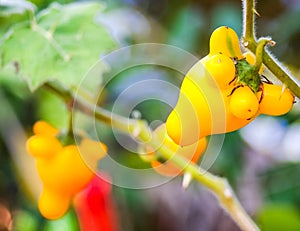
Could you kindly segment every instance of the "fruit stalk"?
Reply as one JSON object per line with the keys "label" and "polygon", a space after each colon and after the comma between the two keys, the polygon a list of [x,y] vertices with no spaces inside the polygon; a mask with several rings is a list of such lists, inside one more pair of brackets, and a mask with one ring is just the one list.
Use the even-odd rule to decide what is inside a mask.
{"label": "fruit stalk", "polygon": [[[159,150],[158,155],[165,159],[171,159],[173,164],[186,172],[190,173],[193,179],[197,181],[212,191],[212,192],[218,199],[222,208],[227,212],[242,230],[254,231],[259,230],[255,223],[251,219],[242,207],[226,179],[214,175],[206,171],[183,157],[178,155],[174,155],[173,151],[168,146],[162,146]],[[76,100],[77,109],[88,115],[93,115],[99,121],[113,126],[117,129],[127,134],[132,135],[132,130],[139,131],[134,134],[137,139],[151,146],[155,149],[160,146],[160,141],[154,138],[150,139],[151,135],[151,130],[145,121],[134,119],[128,119],[112,113],[96,106],[79,97]],[[71,100],[71,94],[48,83],[47,89],[50,89],[63,99],[68,102]]]}
{"label": "fruit stalk", "polygon": [[[295,96],[300,99],[300,80],[294,77],[269,51],[267,51],[262,54],[262,60],[265,66],[288,88],[290,89]],[[242,43],[244,47],[250,51],[255,54],[258,44],[254,28],[255,22],[255,14],[258,14],[255,8],[255,0],[243,0],[243,39]]]}

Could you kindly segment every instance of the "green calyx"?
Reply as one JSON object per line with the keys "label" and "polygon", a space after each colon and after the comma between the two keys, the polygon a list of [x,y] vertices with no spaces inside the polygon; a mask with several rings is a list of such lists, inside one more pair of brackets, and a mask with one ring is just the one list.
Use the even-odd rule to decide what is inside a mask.
{"label": "green calyx", "polygon": [[265,46],[269,44],[270,45],[274,46],[275,42],[271,40],[271,38],[266,37],[268,38],[260,38],[257,45],[255,54],[256,58],[256,61],[254,65],[250,65],[245,59],[239,60],[236,61],[237,77],[237,83],[241,85],[246,85],[252,89],[255,94],[260,88],[262,82],[261,77],[260,73],[259,75],[259,70],[262,65],[262,59],[264,51]]}
{"label": "green calyx", "polygon": [[75,145],[76,143],[76,142],[73,136],[70,136],[70,135],[63,132],[61,133],[57,136],[57,138],[61,143],[64,146],[71,145]]}
{"label": "green calyx", "polygon": [[265,46],[269,44],[270,45],[274,46],[275,42],[270,39],[272,38],[260,38],[257,45],[255,54],[256,60],[255,64],[253,65],[249,64],[246,60],[246,59],[239,60],[235,60],[236,64],[237,82],[240,85],[246,85],[251,88],[254,93],[258,92],[260,88],[262,81],[261,75],[259,74],[259,70],[262,65],[262,59],[264,51]]}
{"label": "green calyx", "polygon": [[237,77],[237,83],[241,85],[246,85],[252,89],[255,93],[259,90],[261,83],[261,78],[256,66],[251,65],[244,59],[236,61]]}

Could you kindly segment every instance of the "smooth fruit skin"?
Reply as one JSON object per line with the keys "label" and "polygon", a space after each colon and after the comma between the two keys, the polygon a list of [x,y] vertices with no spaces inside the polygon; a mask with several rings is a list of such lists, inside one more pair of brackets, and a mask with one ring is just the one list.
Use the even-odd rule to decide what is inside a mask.
{"label": "smooth fruit skin", "polygon": [[[37,158],[36,161],[37,169],[40,177],[43,183],[43,192],[39,200],[39,207],[42,215],[49,219],[56,219],[62,216],[68,209],[71,198],[85,187],[91,180],[95,174],[97,167],[97,161],[105,155],[99,154],[100,155],[92,154],[93,163],[88,165],[82,158],[79,148],[75,145],[67,145],[60,150],[51,158]],[[57,211],[55,211],[55,206],[57,207]],[[92,141],[87,143],[93,144]]]}
{"label": "smooth fruit skin", "polygon": [[98,160],[104,157],[107,151],[107,147],[103,143],[83,137],[79,145],[68,145],[63,147],[59,140],[54,136],[58,133],[51,128],[51,126],[44,122],[38,122],[38,124],[34,126],[34,131],[36,134],[29,138],[27,142],[27,149],[30,154],[36,158],[36,164],[38,172],[43,184],[43,191],[39,200],[39,208],[42,215],[48,219],[57,219],[64,215],[68,208],[72,197],[86,186],[91,180],[95,174]]}
{"label": "smooth fruit skin", "polygon": [[[167,133],[176,144],[183,146],[190,145],[196,142],[202,138],[209,135],[230,132],[238,129],[248,124],[250,120],[241,119],[233,116],[229,109],[229,96],[234,86],[227,86],[230,81],[234,79],[235,75],[232,64],[234,59],[240,60],[244,58],[240,48],[238,36],[232,29],[223,26],[216,29],[212,34],[210,40],[210,50],[209,54],[194,65],[187,73],[182,83],[178,100],[176,106],[171,112],[166,121],[166,125]],[[217,55],[221,55],[222,57],[226,56],[229,58],[221,58],[226,61],[221,62],[220,70],[215,70],[212,66],[219,62]],[[225,69],[222,66],[224,63]],[[214,75],[217,78],[213,79]]]}
{"label": "smooth fruit skin", "polygon": [[201,73],[201,68],[193,67],[184,79],[180,91],[179,97],[176,105],[170,114],[166,121],[166,128],[168,134],[176,144],[183,146],[190,145],[196,142],[206,136],[214,134],[221,134],[237,130],[251,122],[252,118],[250,120],[238,118],[232,114],[229,108],[230,100],[229,96],[234,87],[227,88],[222,90],[219,88],[212,87],[208,82],[204,72]]}
{"label": "smooth fruit skin", "polygon": [[39,199],[38,206],[40,213],[46,218],[51,220],[58,219],[64,215],[67,211],[69,207],[70,201],[71,198],[69,194],[54,191],[45,187],[44,187],[43,191]]}
{"label": "smooth fruit skin", "polygon": [[256,115],[259,107],[259,103],[258,99],[252,90],[247,86],[242,86],[235,89],[230,98],[229,108],[230,108],[231,113],[238,118],[243,119],[250,119]]}
{"label": "smooth fruit skin", "polygon": [[56,219],[64,215],[68,208],[72,197],[78,192],[84,188],[92,178],[96,169],[90,169],[81,158],[78,148],[74,145],[64,146],[53,158],[37,158],[36,163],[38,172],[43,184],[43,192],[39,200],[39,208],[42,215],[48,219]]}
{"label": "smooth fruit skin", "polygon": [[62,149],[62,146],[58,139],[52,136],[45,135],[39,134],[41,135],[35,135],[29,138],[26,143],[26,147],[28,151],[32,156],[37,157],[50,158],[54,156],[58,151]]}
{"label": "smooth fruit skin", "polygon": [[60,150],[54,158],[50,160],[41,159],[37,161],[37,168],[40,176],[45,186],[51,188],[56,191],[66,191],[72,194],[78,191],[84,187],[90,180],[94,174],[94,170],[89,168],[82,159],[79,152],[77,146],[73,145],[69,145]]}
{"label": "smooth fruit skin", "polygon": [[29,153],[30,154],[35,157],[51,158],[52,157],[62,148],[60,141],[55,137],[59,134],[59,130],[55,128],[48,123],[44,121],[37,121],[33,126],[33,131],[34,135],[29,138],[26,143],[26,147]]}
{"label": "smooth fruit skin", "polygon": [[[153,133],[153,134],[157,139],[161,141],[161,147],[164,146],[168,147],[170,149],[174,152],[174,155],[178,155],[185,158],[190,161],[196,164],[206,149],[207,143],[207,141],[205,137],[201,139],[197,142],[191,145],[182,147],[176,144],[167,134],[165,124],[163,124],[157,128]],[[167,160],[163,163],[159,161],[155,160],[151,162],[151,165],[155,171],[162,175],[167,176],[174,176],[178,175],[182,173],[184,169],[181,169],[172,163],[172,160]],[[159,152],[160,148],[160,147],[155,151],[153,152]]]}
{"label": "smooth fruit skin", "polygon": [[34,124],[33,129],[34,134],[39,134],[51,136],[57,136],[59,132],[59,130],[55,128],[45,121],[41,121],[43,120],[39,121],[38,121]]}
{"label": "smooth fruit skin", "polygon": [[244,58],[240,48],[239,38],[234,30],[226,26],[221,26],[213,31],[210,38],[210,50],[209,54],[212,55],[219,53],[221,53],[227,56],[232,58],[236,58],[239,60]]}
{"label": "smooth fruit skin", "polygon": [[221,89],[228,87],[230,83],[234,80],[236,72],[236,69],[233,60],[227,56],[221,53],[217,53],[219,54],[212,55],[205,63],[205,67],[217,84]]}
{"label": "smooth fruit skin", "polygon": [[[175,107],[170,114],[166,121],[166,126],[168,134],[174,141],[174,142],[183,146],[189,145],[197,141],[203,137],[210,133],[212,125],[211,111],[208,97],[214,95],[214,92],[219,93],[218,89],[207,86],[208,85],[205,81],[204,74],[203,70],[201,70],[193,72],[194,68],[191,69],[183,81],[180,91],[179,97],[177,103]],[[199,76],[200,71],[202,71],[203,76],[196,82],[193,77],[196,77],[195,73]],[[207,90],[206,92],[203,92],[202,89]]]}
{"label": "smooth fruit skin", "polygon": [[[256,115],[249,119],[250,118],[245,119],[234,116],[230,109],[230,103],[231,97],[229,96],[231,93],[233,89],[230,88],[222,92],[223,93],[223,97],[226,107],[226,133],[232,132],[237,130],[245,126],[255,119],[258,115],[260,113],[256,113]],[[221,134],[219,133],[213,133],[216,134]]]}
{"label": "smooth fruit skin", "polygon": [[282,115],[285,114],[290,111],[293,105],[294,101],[294,95],[287,89],[283,90],[282,86],[264,83],[263,84],[263,97],[261,102],[260,103],[260,113],[267,115],[276,116]]}

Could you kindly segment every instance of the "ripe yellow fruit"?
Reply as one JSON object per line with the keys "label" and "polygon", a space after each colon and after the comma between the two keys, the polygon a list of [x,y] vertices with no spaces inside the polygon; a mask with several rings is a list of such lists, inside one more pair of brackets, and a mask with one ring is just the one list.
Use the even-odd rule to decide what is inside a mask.
{"label": "ripe yellow fruit", "polygon": [[283,87],[278,85],[263,83],[263,91],[262,100],[260,103],[260,113],[273,116],[277,116],[285,114],[290,111],[293,105],[294,101],[294,95],[287,89],[283,89]]}
{"label": "ripe yellow fruit", "polygon": [[235,89],[231,96],[229,105],[231,113],[235,116],[241,119],[250,119],[256,115],[258,111],[259,106],[259,102],[257,97],[251,89],[247,86],[242,86]]}
{"label": "ripe yellow fruit", "polygon": [[209,54],[212,55],[219,53],[221,53],[229,57],[238,59],[239,60],[244,58],[240,48],[240,44],[239,39],[235,31],[232,29],[226,26],[221,26],[213,31],[210,38],[210,49]]}

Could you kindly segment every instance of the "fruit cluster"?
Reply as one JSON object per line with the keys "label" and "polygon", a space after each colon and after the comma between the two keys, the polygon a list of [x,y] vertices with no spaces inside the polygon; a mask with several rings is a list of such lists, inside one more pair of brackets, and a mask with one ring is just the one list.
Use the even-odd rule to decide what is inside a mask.
{"label": "fruit cluster", "polygon": [[43,184],[43,190],[38,203],[39,209],[42,215],[49,219],[56,219],[62,216],[68,209],[73,196],[85,187],[91,180],[94,176],[97,168],[97,161],[106,155],[107,150],[106,146],[100,142],[93,141],[87,138],[83,138],[78,146],[74,144],[63,146],[58,137],[59,131],[44,121],[39,121],[34,124],[33,129],[34,135],[29,138],[26,145],[29,153],[35,158],[38,172]]}
{"label": "fruit cluster", "polygon": [[293,94],[287,89],[285,89],[281,86],[273,84],[262,75],[263,67],[261,64],[257,64],[255,58],[249,53],[243,54],[240,48],[238,36],[233,29],[223,26],[216,29],[212,34],[210,40],[210,50],[209,54],[199,61],[189,70],[182,83],[178,100],[176,105],[166,120],[166,125],[167,133],[176,144],[183,146],[190,145],[209,135],[216,134],[225,133],[237,130],[245,126],[260,114],[273,115],[281,115],[287,113],[292,107],[294,100]]}

